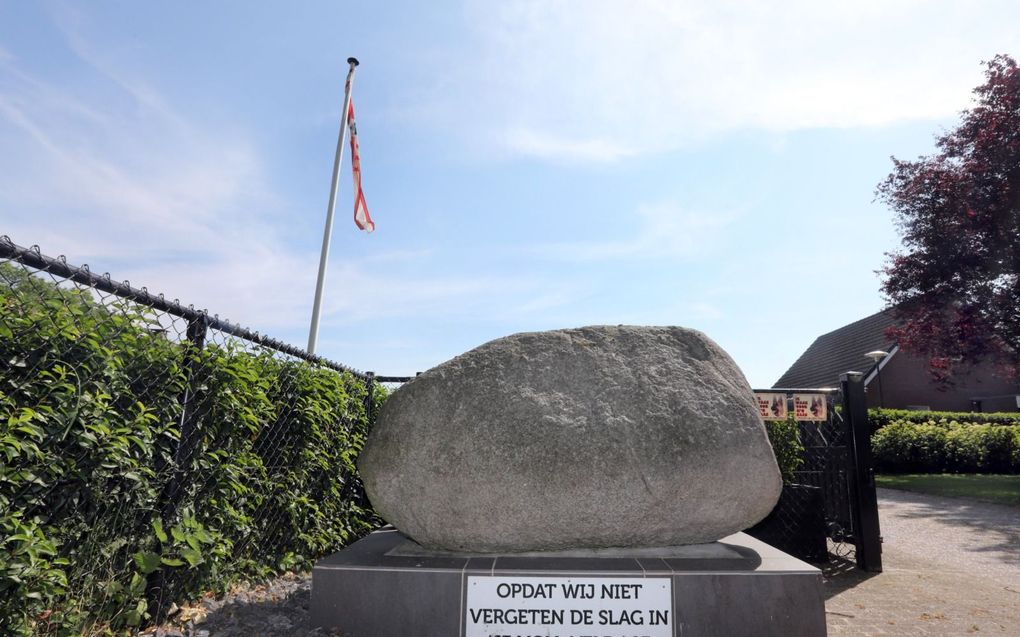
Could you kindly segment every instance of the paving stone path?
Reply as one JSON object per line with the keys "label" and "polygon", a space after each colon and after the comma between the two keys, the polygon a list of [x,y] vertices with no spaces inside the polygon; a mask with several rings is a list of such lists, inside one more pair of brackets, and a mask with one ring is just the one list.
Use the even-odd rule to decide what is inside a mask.
{"label": "paving stone path", "polygon": [[843,574],[830,573],[826,583],[828,635],[905,635],[1001,635],[1020,636],[1020,508],[897,491],[879,489],[880,526],[883,537],[884,572],[875,576],[857,571]]}
{"label": "paving stone path", "polygon": [[[854,569],[827,568],[825,588],[828,631],[830,636],[1005,635],[1020,637],[1020,508],[879,489],[880,524],[883,536],[884,573],[864,574]],[[184,637],[320,636],[331,634],[309,627],[310,575],[288,575],[265,584],[240,588],[222,599],[208,598],[179,612],[176,624],[145,632],[147,636]]]}

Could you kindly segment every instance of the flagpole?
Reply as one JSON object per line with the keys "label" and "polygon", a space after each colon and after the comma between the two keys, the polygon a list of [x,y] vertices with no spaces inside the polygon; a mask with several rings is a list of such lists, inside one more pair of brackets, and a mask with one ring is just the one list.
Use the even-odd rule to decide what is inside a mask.
{"label": "flagpole", "polygon": [[350,107],[355,69],[359,63],[356,58],[350,57],[347,61],[349,65],[349,71],[345,86],[345,93],[340,130],[337,143],[328,205],[321,252],[312,314],[307,349],[308,353],[314,355],[316,351],[325,275],[330,247],[336,200],[344,145],[348,127],[348,115]]}

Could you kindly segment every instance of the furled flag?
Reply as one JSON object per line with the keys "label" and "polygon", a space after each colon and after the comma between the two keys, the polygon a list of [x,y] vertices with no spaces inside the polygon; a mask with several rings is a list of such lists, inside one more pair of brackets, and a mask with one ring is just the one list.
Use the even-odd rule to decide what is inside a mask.
{"label": "furled flag", "polygon": [[353,99],[349,107],[348,117],[354,186],[355,193],[354,198],[354,220],[359,229],[369,232],[374,231],[375,225],[368,211],[361,183],[361,176],[360,157],[354,111]]}

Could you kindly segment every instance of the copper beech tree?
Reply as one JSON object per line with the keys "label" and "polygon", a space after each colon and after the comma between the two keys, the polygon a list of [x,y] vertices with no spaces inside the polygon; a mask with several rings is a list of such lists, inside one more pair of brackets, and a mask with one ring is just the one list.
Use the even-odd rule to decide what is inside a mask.
{"label": "copper beech tree", "polygon": [[904,349],[927,357],[934,378],[948,382],[959,368],[981,361],[993,362],[1014,378],[1020,376],[1020,71],[1014,58],[1000,54],[986,64],[986,82],[974,90],[974,105],[963,113],[960,125],[937,138],[936,153],[910,162],[893,159],[894,170],[877,188],[878,198],[888,204],[896,216],[903,243],[901,250],[891,253],[883,271],[883,292],[901,322],[890,334]]}

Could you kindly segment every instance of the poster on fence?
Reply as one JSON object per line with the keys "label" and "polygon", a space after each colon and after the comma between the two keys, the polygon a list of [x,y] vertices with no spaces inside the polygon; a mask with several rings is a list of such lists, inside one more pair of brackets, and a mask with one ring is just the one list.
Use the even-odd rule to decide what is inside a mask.
{"label": "poster on fence", "polygon": [[827,411],[826,396],[823,394],[794,394],[793,398],[794,406],[794,415],[797,421],[823,421],[827,420]]}
{"label": "poster on fence", "polygon": [[761,417],[766,420],[785,420],[787,417],[787,397],[785,393],[772,393],[756,392],[755,396]]}

